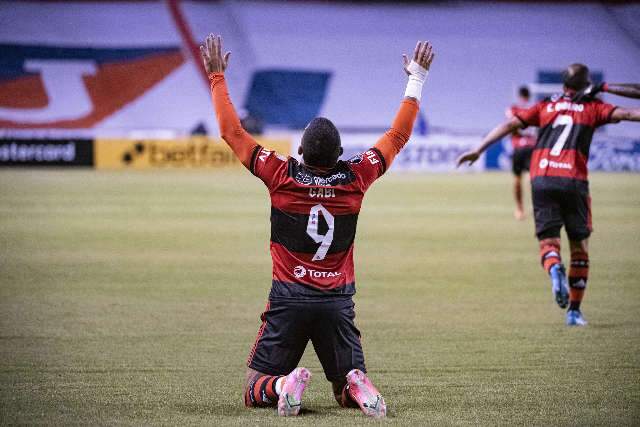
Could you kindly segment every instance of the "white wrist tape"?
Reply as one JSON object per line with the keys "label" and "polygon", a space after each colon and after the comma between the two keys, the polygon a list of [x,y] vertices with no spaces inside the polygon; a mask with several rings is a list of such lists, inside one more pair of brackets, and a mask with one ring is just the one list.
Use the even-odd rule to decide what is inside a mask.
{"label": "white wrist tape", "polygon": [[412,97],[420,101],[421,99],[422,89],[428,75],[428,71],[413,60],[412,60],[408,66],[407,69],[410,73],[408,82],[406,88],[405,93],[405,97]]}

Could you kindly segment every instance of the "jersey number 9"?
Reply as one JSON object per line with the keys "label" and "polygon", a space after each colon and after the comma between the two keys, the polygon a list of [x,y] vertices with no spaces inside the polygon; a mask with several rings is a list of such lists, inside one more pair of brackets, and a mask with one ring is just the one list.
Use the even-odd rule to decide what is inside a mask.
{"label": "jersey number 9", "polygon": [[[316,243],[320,243],[319,247],[312,259],[312,261],[319,261],[325,258],[333,240],[334,230],[334,216],[321,204],[317,204],[311,208],[306,232]],[[328,227],[326,234],[322,235],[318,233],[319,214],[322,213]]]}

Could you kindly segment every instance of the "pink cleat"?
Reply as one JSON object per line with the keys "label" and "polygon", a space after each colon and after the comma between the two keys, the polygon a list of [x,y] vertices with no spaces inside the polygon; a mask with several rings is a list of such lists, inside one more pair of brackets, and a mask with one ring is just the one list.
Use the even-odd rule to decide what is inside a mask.
{"label": "pink cleat", "polygon": [[353,369],[346,376],[350,396],[359,406],[365,415],[377,418],[381,418],[386,416],[386,405],[384,400],[379,392],[364,373],[357,369]]}
{"label": "pink cleat", "polygon": [[290,374],[285,377],[279,397],[278,406],[278,414],[281,416],[297,416],[301,407],[301,399],[306,386],[311,376],[310,371],[303,367],[300,367],[293,370]]}

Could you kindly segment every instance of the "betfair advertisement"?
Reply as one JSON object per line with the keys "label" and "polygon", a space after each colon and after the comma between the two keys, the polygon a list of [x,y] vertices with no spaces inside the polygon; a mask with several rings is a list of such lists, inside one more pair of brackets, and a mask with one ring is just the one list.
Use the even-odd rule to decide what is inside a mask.
{"label": "betfair advertisement", "polygon": [[[94,164],[97,169],[129,169],[133,170],[152,169],[232,168],[242,166],[228,145],[221,140],[217,140],[204,137],[193,137],[187,139],[165,140],[142,139],[138,140],[108,139],[96,139],[94,150]],[[290,154],[290,142],[286,140],[275,140],[259,139],[258,143],[262,145],[285,155]]]}

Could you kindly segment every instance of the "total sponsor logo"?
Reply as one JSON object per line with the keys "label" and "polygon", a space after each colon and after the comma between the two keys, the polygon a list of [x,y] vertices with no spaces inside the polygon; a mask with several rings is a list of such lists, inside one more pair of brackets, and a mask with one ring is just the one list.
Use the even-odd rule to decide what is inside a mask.
{"label": "total sponsor logo", "polygon": [[564,169],[571,170],[574,166],[570,163],[562,162],[558,162],[551,160],[546,159],[548,158],[542,158],[539,163],[539,168],[541,169],[545,169],[548,167],[556,169]]}
{"label": "total sponsor logo", "polygon": [[308,276],[312,278],[330,278],[342,276],[342,272],[333,272],[321,271],[310,269],[305,268],[304,266],[298,265],[293,269],[293,273],[295,277],[299,279]]}

